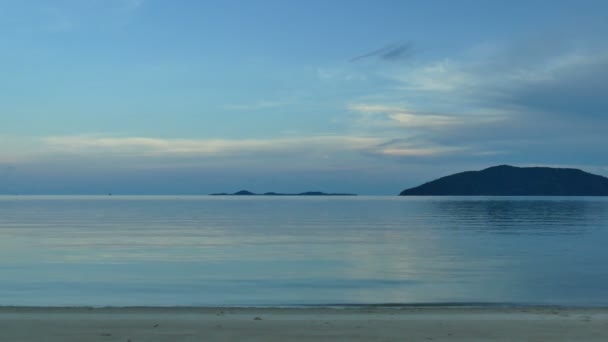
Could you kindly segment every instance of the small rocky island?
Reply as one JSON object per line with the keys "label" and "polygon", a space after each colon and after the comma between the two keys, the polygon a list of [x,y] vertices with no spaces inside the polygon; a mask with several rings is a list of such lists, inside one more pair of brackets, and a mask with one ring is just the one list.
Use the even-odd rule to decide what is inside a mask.
{"label": "small rocky island", "polygon": [[312,191],[292,194],[286,193],[267,192],[262,194],[257,194],[246,190],[242,190],[231,194],[229,193],[214,193],[210,196],[357,196],[356,194],[344,193],[327,193],[316,191]]}
{"label": "small rocky island", "polygon": [[505,165],[491,167],[480,171],[468,171],[447,176],[401,192],[399,196],[608,196],[608,178],[588,173],[578,169],[539,167],[517,167]]}

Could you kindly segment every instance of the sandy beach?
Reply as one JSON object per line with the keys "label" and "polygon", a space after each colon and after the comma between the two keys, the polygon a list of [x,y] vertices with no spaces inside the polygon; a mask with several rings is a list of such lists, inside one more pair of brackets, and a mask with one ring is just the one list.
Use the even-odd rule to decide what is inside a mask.
{"label": "sandy beach", "polygon": [[608,341],[608,309],[588,308],[540,308],[528,307],[518,308],[416,307],[384,308],[370,307],[341,309],[337,308],[34,308],[6,307],[0,309],[0,341],[46,341],[50,342],[69,341],[120,341],[125,342],[154,341],[394,341]]}

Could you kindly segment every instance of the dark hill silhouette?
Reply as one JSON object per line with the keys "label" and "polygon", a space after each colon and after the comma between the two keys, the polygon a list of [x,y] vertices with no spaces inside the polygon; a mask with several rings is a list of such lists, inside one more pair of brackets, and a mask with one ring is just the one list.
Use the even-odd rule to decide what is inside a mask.
{"label": "dark hill silhouette", "polygon": [[224,193],[215,193],[210,195],[215,196],[356,196],[356,194],[342,193],[326,193],[317,191],[313,191],[293,194],[284,193],[268,192],[261,194],[257,194],[246,190],[242,190],[232,194]]}
{"label": "dark hill silhouette", "polygon": [[581,170],[575,169],[540,167],[517,167],[505,165],[491,167],[480,171],[468,171],[447,176],[401,192],[399,196],[518,196],[608,196],[608,178],[588,173]]}
{"label": "dark hill silhouette", "polygon": [[241,195],[256,195],[256,194],[246,190],[242,190],[240,191],[239,191],[233,194],[234,195],[240,196]]}

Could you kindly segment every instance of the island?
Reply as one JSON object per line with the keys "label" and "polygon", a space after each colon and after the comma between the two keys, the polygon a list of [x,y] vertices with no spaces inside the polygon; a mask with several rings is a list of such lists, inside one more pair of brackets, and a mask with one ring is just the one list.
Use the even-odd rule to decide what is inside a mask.
{"label": "island", "polygon": [[267,192],[262,194],[258,194],[245,190],[241,190],[232,194],[228,193],[214,193],[209,195],[214,196],[357,196],[356,194],[346,193],[328,193],[317,191],[313,191],[298,193],[291,194],[287,193]]}
{"label": "island", "polygon": [[499,165],[479,171],[468,171],[447,176],[401,192],[399,196],[608,196],[608,178],[598,175],[588,173],[578,169],[541,167],[518,167],[507,165]]}

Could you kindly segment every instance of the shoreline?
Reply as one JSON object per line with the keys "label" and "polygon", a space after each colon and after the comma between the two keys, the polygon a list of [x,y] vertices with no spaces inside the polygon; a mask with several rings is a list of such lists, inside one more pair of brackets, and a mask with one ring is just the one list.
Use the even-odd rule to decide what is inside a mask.
{"label": "shoreline", "polygon": [[3,340],[28,342],[33,341],[124,341],[231,341],[236,340],[259,341],[362,341],[376,340],[441,341],[513,341],[540,340],[563,341],[608,341],[608,308],[588,307],[559,307],[535,306],[503,307],[431,307],[427,306],[375,307],[345,307],[341,308],[317,307],[282,308],[278,307],[256,308],[248,307],[33,307],[5,306],[0,308],[0,329]]}
{"label": "shoreline", "polygon": [[19,310],[98,310],[102,309],[107,310],[128,310],[132,309],[141,310],[199,310],[203,311],[207,310],[224,309],[251,310],[257,309],[264,310],[282,309],[289,310],[312,309],[320,309],[337,310],[346,309],[350,310],[365,309],[475,309],[486,309],[490,310],[495,309],[508,310],[531,309],[557,309],[574,310],[581,309],[585,310],[589,309],[608,310],[608,305],[602,304],[595,305],[583,304],[555,304],[482,302],[425,302],[421,303],[374,303],[370,304],[346,303],[308,304],[282,304],[222,305],[127,305],[123,306],[109,305],[0,305],[0,313],[6,310],[14,309]]}

